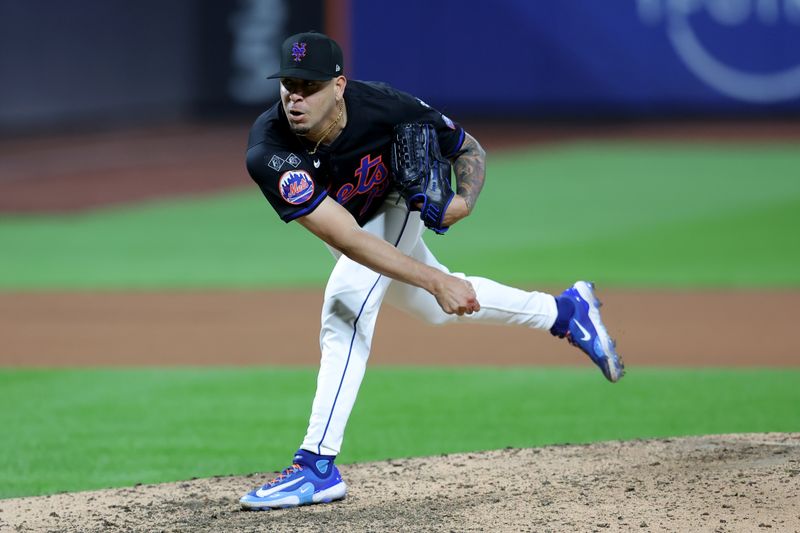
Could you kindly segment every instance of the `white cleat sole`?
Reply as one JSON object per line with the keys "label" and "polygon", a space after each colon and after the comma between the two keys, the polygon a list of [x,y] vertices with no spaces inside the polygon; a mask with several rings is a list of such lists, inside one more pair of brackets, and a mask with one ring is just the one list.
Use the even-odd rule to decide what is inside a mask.
{"label": "white cleat sole", "polygon": [[300,498],[296,495],[289,495],[283,498],[270,500],[265,502],[256,502],[240,500],[241,508],[252,510],[259,510],[282,509],[300,506],[321,503],[326,503],[342,499],[345,497],[347,490],[347,485],[343,481],[335,485],[317,493],[312,496],[312,501],[300,503]]}
{"label": "white cleat sole", "polygon": [[616,382],[624,376],[624,365],[620,356],[616,353],[615,342],[610,336],[600,317],[599,308],[602,305],[594,294],[593,288],[593,284],[585,281],[578,281],[574,285],[580,295],[589,305],[588,316],[597,333],[602,348],[605,355],[608,371],[608,379],[612,382]]}
{"label": "white cleat sole", "polygon": [[312,498],[313,503],[325,503],[345,498],[347,487],[343,481],[334,486],[314,494]]}

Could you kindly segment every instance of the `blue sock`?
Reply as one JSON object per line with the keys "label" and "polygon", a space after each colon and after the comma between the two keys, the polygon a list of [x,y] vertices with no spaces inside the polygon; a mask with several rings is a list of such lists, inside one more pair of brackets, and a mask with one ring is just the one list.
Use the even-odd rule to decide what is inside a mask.
{"label": "blue sock", "polygon": [[335,457],[335,455],[320,455],[300,448],[295,454],[293,461],[298,464],[311,469],[319,478],[326,478],[331,475],[333,468],[332,468]]}
{"label": "blue sock", "polygon": [[569,330],[569,324],[575,312],[575,303],[570,298],[564,297],[555,297],[558,312],[556,320],[550,331],[551,334],[560,338],[563,338]]}

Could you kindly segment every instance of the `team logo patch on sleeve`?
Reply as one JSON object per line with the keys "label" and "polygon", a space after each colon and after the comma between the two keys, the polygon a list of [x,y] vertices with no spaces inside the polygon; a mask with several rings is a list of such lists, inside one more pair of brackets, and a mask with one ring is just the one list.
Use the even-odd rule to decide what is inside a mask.
{"label": "team logo patch on sleeve", "polygon": [[314,183],[309,174],[304,170],[292,170],[284,173],[279,180],[278,187],[281,195],[286,202],[293,205],[299,205],[311,198],[314,192]]}

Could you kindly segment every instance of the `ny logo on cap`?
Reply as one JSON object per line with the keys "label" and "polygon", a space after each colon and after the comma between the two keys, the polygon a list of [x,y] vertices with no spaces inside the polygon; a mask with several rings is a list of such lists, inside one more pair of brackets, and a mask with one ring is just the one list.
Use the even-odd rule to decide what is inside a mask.
{"label": "ny logo on cap", "polygon": [[300,62],[306,55],[306,43],[300,43],[294,42],[292,48],[292,56],[295,62]]}

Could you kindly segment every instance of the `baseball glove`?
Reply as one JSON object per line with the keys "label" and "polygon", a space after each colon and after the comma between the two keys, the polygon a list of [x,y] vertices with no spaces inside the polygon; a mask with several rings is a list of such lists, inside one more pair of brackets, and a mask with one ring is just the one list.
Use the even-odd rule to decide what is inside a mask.
{"label": "baseball glove", "polygon": [[397,125],[394,129],[394,134],[391,163],[395,183],[409,210],[421,212],[421,218],[425,225],[439,234],[445,233],[449,228],[442,226],[443,217],[455,194],[451,187],[451,164],[441,155],[435,128],[431,124],[409,123]]}

